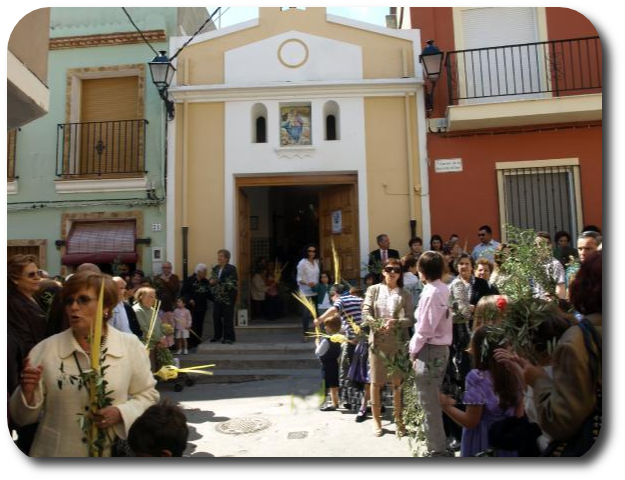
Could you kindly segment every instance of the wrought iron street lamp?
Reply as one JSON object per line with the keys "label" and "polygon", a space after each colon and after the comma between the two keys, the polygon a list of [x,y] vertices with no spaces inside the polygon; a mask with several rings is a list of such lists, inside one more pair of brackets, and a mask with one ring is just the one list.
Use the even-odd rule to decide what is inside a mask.
{"label": "wrought iron street lamp", "polygon": [[175,112],[174,107],[174,103],[168,98],[168,89],[173,79],[176,69],[172,64],[165,51],[159,51],[160,55],[156,56],[152,61],[148,63],[154,85],[157,87],[160,96],[165,103],[169,120],[173,120]]}
{"label": "wrought iron street lamp", "polygon": [[434,40],[428,40],[419,58],[424,70],[426,78],[430,81],[430,89],[426,93],[426,109],[428,113],[433,110],[434,100],[434,90],[437,82],[441,75],[444,53],[435,45]]}

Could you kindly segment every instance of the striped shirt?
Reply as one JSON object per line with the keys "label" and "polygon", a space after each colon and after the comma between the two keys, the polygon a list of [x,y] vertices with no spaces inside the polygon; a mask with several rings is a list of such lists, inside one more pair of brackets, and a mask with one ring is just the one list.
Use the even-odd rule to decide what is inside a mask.
{"label": "striped shirt", "polygon": [[357,296],[345,293],[336,300],[333,306],[341,314],[342,327],[345,332],[346,337],[349,339],[355,338],[355,334],[348,320],[350,316],[355,324],[360,324],[362,321],[362,307],[363,299]]}

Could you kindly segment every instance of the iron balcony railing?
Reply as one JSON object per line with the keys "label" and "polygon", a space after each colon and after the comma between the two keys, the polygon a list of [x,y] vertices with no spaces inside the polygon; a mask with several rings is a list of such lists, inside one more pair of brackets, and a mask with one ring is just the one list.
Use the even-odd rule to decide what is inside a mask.
{"label": "iron balcony railing", "polygon": [[60,177],[129,176],[136,176],[145,174],[145,149],[147,120],[120,120],[114,121],[58,124],[57,129],[57,156],[56,175]]}
{"label": "iron balcony railing", "polygon": [[15,173],[16,161],[16,153],[17,135],[18,129],[14,129],[7,132],[7,180],[10,181],[18,178]]}
{"label": "iron balcony railing", "polygon": [[471,103],[505,101],[507,96],[514,96],[518,98],[543,98],[550,94],[554,96],[577,95],[587,93],[600,93],[602,88],[602,51],[599,37],[580,38],[456,51],[447,53],[445,64],[446,68],[449,106],[464,101]]}

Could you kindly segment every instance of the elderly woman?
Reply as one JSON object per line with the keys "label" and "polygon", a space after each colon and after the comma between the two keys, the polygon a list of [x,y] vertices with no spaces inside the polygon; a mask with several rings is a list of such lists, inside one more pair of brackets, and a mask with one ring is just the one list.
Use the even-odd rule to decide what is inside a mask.
{"label": "elderly woman", "polygon": [[[195,268],[194,274],[188,277],[184,280],[180,296],[184,297],[187,308],[191,311],[192,317],[192,334],[188,341],[189,348],[197,347],[198,344],[202,342],[205,318],[208,307],[208,300],[212,299],[212,295],[208,278],[208,268],[206,264],[202,263],[198,263]],[[213,338],[212,343],[220,340]]]}
{"label": "elderly woman", "polygon": [[8,293],[7,298],[8,302],[7,315],[8,324],[22,346],[25,356],[38,343],[46,337],[47,322],[45,313],[36,300],[36,295],[40,286],[40,272],[36,263],[37,259],[34,255],[15,255],[8,260],[8,281],[7,285]]}
{"label": "elderly woman", "polygon": [[[158,367],[156,359],[156,348],[166,347],[166,338],[161,321],[155,311],[156,295],[155,289],[148,287],[142,287],[135,293],[136,304],[132,307],[135,313],[142,333],[143,342],[147,344],[150,350],[149,355],[152,370],[156,371]],[[149,339],[151,319],[155,317],[154,325]]]}
{"label": "elderly woman", "polygon": [[[372,286],[367,289],[362,311],[364,321],[363,326],[370,326],[369,346],[370,344],[371,392],[372,415],[374,422],[374,436],[381,436],[383,432],[381,425],[381,415],[380,392],[388,380],[389,375],[385,358],[392,362],[404,346],[407,330],[414,325],[411,294],[403,288],[402,266],[399,260],[391,258],[384,265],[382,271],[383,279],[381,283]],[[394,412],[398,433],[405,433],[405,429],[401,415],[402,411],[402,405],[401,386],[403,382],[403,375],[402,371],[397,371],[392,375]]]}
{"label": "elderly woman", "polygon": [[150,287],[143,287],[136,291],[135,297],[137,302],[133,307],[143,334],[144,341],[149,341],[149,346],[151,350],[165,339],[161,321],[156,317],[150,338],[147,337],[149,333],[151,320],[155,314],[154,309],[156,301],[156,293],[154,289]]}
{"label": "elderly woman", "polygon": [[[33,255],[20,255],[11,256],[8,262],[7,303],[7,323],[8,337],[7,344],[9,348],[8,365],[8,374],[9,378],[8,389],[9,395],[13,393],[19,384],[19,377],[21,373],[23,359],[35,345],[48,336],[46,314],[37,301],[36,296],[40,286],[41,277],[37,264],[37,258]],[[36,431],[36,425],[18,427],[10,421],[11,425],[18,433],[17,445],[26,455],[29,451]]]}
{"label": "elderly woman", "polygon": [[[69,279],[60,294],[70,328],[39,343],[31,351],[25,363],[20,386],[10,399],[10,410],[13,420],[22,425],[41,421],[30,454],[37,457],[83,457],[88,455],[88,444],[83,441],[85,434],[77,420],[79,415],[85,413],[89,404],[89,389],[79,388],[78,382],[70,383],[69,376],[78,376],[91,368],[91,331],[96,318],[98,294],[104,282],[102,336],[104,376],[112,405],[100,409],[95,415],[86,417],[88,426],[92,422],[100,429],[106,429],[108,438],[126,438],[131,425],[148,407],[158,401],[159,395],[155,388],[155,382],[150,371],[148,357],[143,346],[134,335],[126,334],[107,326],[107,318],[118,301],[117,288],[109,276],[91,272],[79,272]],[[109,456],[111,452],[111,444],[106,444],[102,455]]]}

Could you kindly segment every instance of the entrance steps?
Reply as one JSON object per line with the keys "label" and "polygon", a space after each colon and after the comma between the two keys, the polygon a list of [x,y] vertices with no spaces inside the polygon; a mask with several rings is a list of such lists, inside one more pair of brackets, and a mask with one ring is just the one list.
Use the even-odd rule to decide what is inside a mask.
{"label": "entrance steps", "polygon": [[320,380],[320,363],[314,353],[315,345],[313,338],[304,344],[302,340],[301,325],[293,322],[266,322],[261,324],[236,328],[236,343],[229,345],[205,341],[197,347],[196,351],[187,355],[176,355],[182,367],[210,364],[216,364],[210,370],[215,374],[211,376],[201,375],[193,376],[198,383],[235,383],[273,378],[282,378],[291,376],[310,377],[312,381]]}

